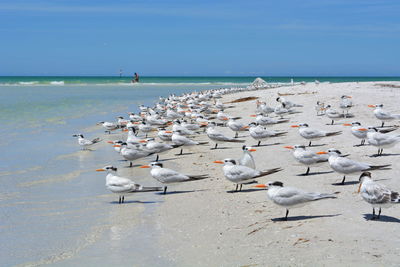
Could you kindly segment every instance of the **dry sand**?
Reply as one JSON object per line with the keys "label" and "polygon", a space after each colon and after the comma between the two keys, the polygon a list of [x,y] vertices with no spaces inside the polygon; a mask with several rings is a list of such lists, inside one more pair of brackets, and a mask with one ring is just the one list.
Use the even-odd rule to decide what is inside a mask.
{"label": "dry sand", "polygon": [[[288,221],[275,220],[284,216],[285,210],[269,201],[265,190],[257,190],[245,185],[242,192],[231,193],[235,185],[224,178],[221,165],[211,162],[227,158],[238,158],[242,155],[241,144],[222,144],[227,149],[209,150],[213,144],[187,149],[194,154],[182,156],[177,160],[165,161],[163,166],[191,174],[210,173],[210,179],[168,187],[170,192],[165,197],[165,201],[154,213],[159,234],[159,245],[163,251],[163,255],[177,266],[398,266],[400,262],[400,206],[383,210],[381,219],[377,221],[368,220],[373,209],[356,194],[357,184],[350,183],[343,186],[331,185],[341,181],[342,175],[333,173],[305,176],[297,175],[305,172],[306,167],[297,163],[290,152],[282,146],[309,143],[300,137],[296,128],[290,128],[291,124],[304,122],[315,128],[332,131],[343,131],[342,135],[324,139],[313,143],[325,145],[311,148],[315,152],[333,147],[350,154],[351,159],[377,164],[394,164],[391,170],[373,172],[373,177],[394,190],[400,190],[398,159],[399,147],[383,151],[392,155],[375,158],[369,157],[378,150],[372,146],[352,147],[360,141],[351,135],[350,128],[340,125],[346,122],[358,121],[365,125],[381,125],[366,104],[384,104],[387,110],[399,112],[400,89],[396,88],[379,86],[380,82],[361,83],[311,84],[232,94],[223,97],[223,101],[228,102],[242,97],[257,96],[274,106],[278,93],[289,93],[287,99],[305,106],[296,109],[303,112],[287,116],[291,122],[268,127],[277,130],[289,131],[286,137],[270,139],[262,144],[279,144],[259,147],[254,153],[257,169],[283,167],[284,171],[259,179],[258,182],[281,181],[286,185],[317,192],[340,192],[337,199],[320,201],[299,209],[291,210]],[[356,117],[337,121],[336,125],[326,125],[331,120],[324,116],[317,116],[314,107],[318,100],[339,109],[339,97],[343,94],[352,95],[355,106],[350,112]],[[251,122],[256,106],[254,100],[235,104],[235,108],[225,110],[231,115],[242,116],[245,123]],[[311,172],[331,172],[330,166],[326,163],[319,167],[311,168]],[[246,140],[247,145],[257,144],[246,132],[240,137]],[[358,181],[359,175],[348,175],[347,182]],[[230,136],[235,135],[227,128],[219,128]],[[174,158],[175,150],[161,158]],[[209,141],[203,133],[196,140]],[[148,171],[140,169],[139,173],[149,176]]]}

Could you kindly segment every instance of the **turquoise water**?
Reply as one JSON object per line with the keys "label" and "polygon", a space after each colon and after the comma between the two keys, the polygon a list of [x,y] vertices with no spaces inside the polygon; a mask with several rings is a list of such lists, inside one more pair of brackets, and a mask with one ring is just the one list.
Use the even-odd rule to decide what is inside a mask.
{"label": "turquoise water", "polygon": [[[27,86],[32,85],[79,85],[86,84],[91,85],[95,84],[100,85],[132,85],[131,81],[132,77],[125,77],[103,76],[99,77],[93,76],[89,77],[77,76],[6,76],[0,76],[0,85],[23,85]],[[252,82],[257,76],[231,77],[222,76],[218,77],[214,76],[210,77],[192,77],[188,76],[178,77],[161,77],[143,76],[139,79],[142,85],[162,84],[168,84],[172,85],[177,84],[185,84],[190,85],[194,84],[213,85],[244,85]],[[384,81],[400,81],[400,77],[350,77],[320,77],[316,76],[302,77],[280,76],[278,77],[260,76],[268,82],[277,83],[289,83],[292,78],[294,82],[311,82],[318,80],[321,82],[349,82]]]}

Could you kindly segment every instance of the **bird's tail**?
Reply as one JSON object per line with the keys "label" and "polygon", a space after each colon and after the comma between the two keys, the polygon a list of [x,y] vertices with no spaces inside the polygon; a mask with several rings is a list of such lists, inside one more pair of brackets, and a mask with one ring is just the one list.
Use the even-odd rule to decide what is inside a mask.
{"label": "bird's tail", "polygon": [[100,138],[96,138],[92,140],[93,144],[96,143],[100,142],[102,140]]}
{"label": "bird's tail", "polygon": [[389,168],[386,168],[392,165],[390,164],[386,164],[388,165],[371,165],[367,170],[367,171],[372,170],[387,169]]}
{"label": "bird's tail", "polygon": [[138,190],[136,189],[131,192],[151,192],[158,191],[162,191],[165,189],[162,187],[143,187],[143,186]]}
{"label": "bird's tail", "polygon": [[209,176],[205,174],[203,175],[191,175],[187,176],[189,177],[189,180],[187,181],[200,180],[204,179],[209,178]]}
{"label": "bird's tail", "polygon": [[209,144],[209,142],[198,142],[199,145],[205,145]]}
{"label": "bird's tail", "polygon": [[261,171],[259,175],[253,178],[255,178],[262,177],[268,175],[278,172],[284,169],[281,168],[274,168],[272,169]]}
{"label": "bird's tail", "polygon": [[279,132],[275,134],[274,137],[283,136],[281,135],[285,135],[289,132]]}
{"label": "bird's tail", "polygon": [[327,136],[334,136],[339,135],[343,132],[342,131],[339,131],[335,132],[330,132],[325,135]]}
{"label": "bird's tail", "polygon": [[277,123],[284,123],[289,121],[289,119],[278,119]]}
{"label": "bird's tail", "polygon": [[330,198],[338,198],[333,194],[317,193],[312,193],[312,196],[314,201],[317,200],[325,199]]}

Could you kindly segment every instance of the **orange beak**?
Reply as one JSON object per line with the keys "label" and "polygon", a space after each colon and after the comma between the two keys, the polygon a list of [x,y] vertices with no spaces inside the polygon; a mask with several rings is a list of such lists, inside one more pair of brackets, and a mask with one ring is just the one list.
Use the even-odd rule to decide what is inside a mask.
{"label": "orange beak", "polygon": [[248,151],[253,152],[257,151],[258,150],[251,148],[253,149],[248,149]]}
{"label": "orange beak", "polygon": [[138,142],[143,143],[147,143],[147,141],[145,140],[141,140]]}
{"label": "orange beak", "polygon": [[224,162],[219,160],[217,160],[212,163],[224,164]]}
{"label": "orange beak", "polygon": [[121,145],[113,145],[113,147],[121,147]]}
{"label": "orange beak", "polygon": [[128,129],[122,129],[122,132],[128,132]]}
{"label": "orange beak", "polygon": [[294,149],[294,147],[292,146],[284,146],[284,148],[290,149]]}
{"label": "orange beak", "polygon": [[165,133],[174,133],[171,131],[165,131]]}
{"label": "orange beak", "polygon": [[250,115],[250,117],[257,117],[257,115]]}
{"label": "orange beak", "polygon": [[140,168],[150,168],[150,166],[148,165],[144,165],[140,166]]}
{"label": "orange beak", "polygon": [[328,152],[322,151],[318,152],[315,153],[317,154],[328,154]]}
{"label": "orange beak", "polygon": [[96,169],[96,171],[101,172],[102,171],[106,171],[103,169]]}
{"label": "orange beak", "polygon": [[200,123],[200,125],[205,126],[209,125],[207,124],[209,123]]}
{"label": "orange beak", "polygon": [[257,188],[268,188],[268,186],[264,184],[258,184],[253,187]]}
{"label": "orange beak", "polygon": [[292,129],[293,128],[299,127],[299,125],[291,125]]}
{"label": "orange beak", "polygon": [[230,119],[227,118],[222,118],[222,120],[226,121]]}
{"label": "orange beak", "polygon": [[375,106],[377,105],[368,105],[368,107],[373,108],[377,107]]}
{"label": "orange beak", "polygon": [[249,127],[250,126],[246,126],[242,127],[242,129],[248,129]]}
{"label": "orange beak", "polygon": [[352,124],[344,123],[344,124],[341,125],[345,126],[352,126]]}
{"label": "orange beak", "polygon": [[174,123],[172,122],[167,122],[167,125],[172,125]]}
{"label": "orange beak", "polygon": [[140,122],[135,122],[132,124],[140,124]]}
{"label": "orange beak", "polygon": [[359,128],[358,131],[368,131],[368,129],[364,128]]}
{"label": "orange beak", "polygon": [[113,141],[107,141],[107,143],[111,144],[115,144],[114,143]]}

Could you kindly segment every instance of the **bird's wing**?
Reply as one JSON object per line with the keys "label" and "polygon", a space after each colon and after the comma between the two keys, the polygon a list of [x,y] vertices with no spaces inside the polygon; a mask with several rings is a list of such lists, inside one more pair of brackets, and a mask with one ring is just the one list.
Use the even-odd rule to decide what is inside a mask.
{"label": "bird's wing", "polygon": [[363,188],[362,189],[362,196],[368,203],[375,204],[380,204],[389,203],[391,200],[391,191],[384,186],[377,183],[370,183]]}

